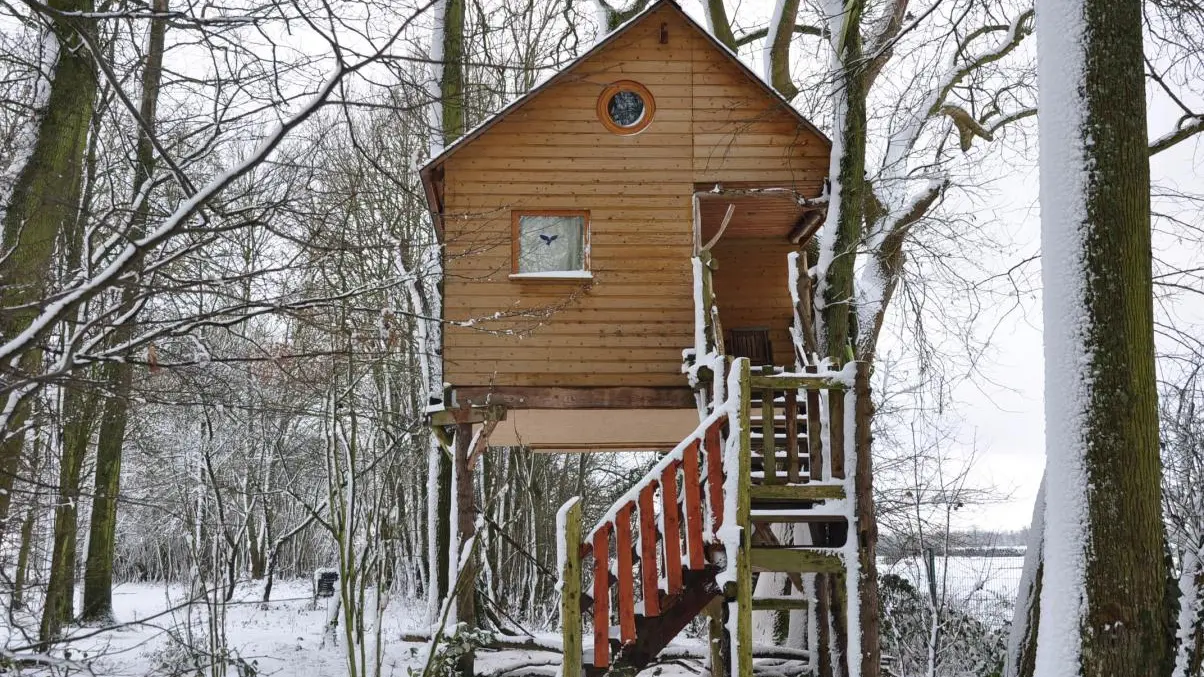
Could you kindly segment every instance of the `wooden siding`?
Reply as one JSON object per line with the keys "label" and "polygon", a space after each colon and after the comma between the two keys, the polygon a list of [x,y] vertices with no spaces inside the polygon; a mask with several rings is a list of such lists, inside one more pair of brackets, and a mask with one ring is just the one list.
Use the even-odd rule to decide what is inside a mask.
{"label": "wooden siding", "polygon": [[[473,326],[448,325],[444,340],[445,380],[457,386],[682,386],[681,350],[693,344],[693,307],[691,270],[692,194],[696,182],[770,182],[818,195],[827,166],[827,146],[670,8],[659,9],[452,155],[444,163],[446,265],[445,318]],[[513,209],[590,211],[592,282],[510,281],[511,213]],[[630,137],[608,133],[596,117],[596,98],[607,85],[618,79],[636,80],[650,89],[656,100],[656,116],[646,130]],[[790,320],[789,301],[777,311],[776,325]],[[720,259],[724,273],[735,273],[736,261]],[[668,27],[668,45],[658,43],[662,22]]]}
{"label": "wooden siding", "polygon": [[725,332],[735,329],[760,327],[769,329],[774,364],[792,366],[795,360],[789,330],[793,317],[789,287],[788,254],[798,248],[782,239],[744,239],[724,238],[711,250],[718,265],[714,278],[716,298],[720,313],[720,324]]}

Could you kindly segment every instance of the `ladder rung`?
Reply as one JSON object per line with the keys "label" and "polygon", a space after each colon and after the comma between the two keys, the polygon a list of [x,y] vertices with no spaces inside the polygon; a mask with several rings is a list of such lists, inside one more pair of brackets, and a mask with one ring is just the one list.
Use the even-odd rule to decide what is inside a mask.
{"label": "ladder rung", "polygon": [[751,565],[754,571],[836,573],[844,572],[846,568],[842,558],[827,549],[820,549],[800,547],[753,547],[750,552]]}
{"label": "ladder rung", "polygon": [[752,601],[752,609],[755,611],[780,611],[804,609],[808,608],[809,602],[806,598],[800,597],[775,597],[773,598],[754,598]]}

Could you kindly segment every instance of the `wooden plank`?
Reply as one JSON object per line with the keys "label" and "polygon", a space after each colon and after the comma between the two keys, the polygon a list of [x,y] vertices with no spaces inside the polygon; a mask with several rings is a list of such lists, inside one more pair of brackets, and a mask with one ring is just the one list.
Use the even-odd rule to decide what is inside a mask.
{"label": "wooden plank", "polygon": [[[807,408],[809,458],[809,477],[813,480],[824,480],[825,464],[823,456],[821,415],[820,411],[821,399],[819,390],[814,388],[806,388]],[[815,373],[818,368],[812,365],[808,365],[805,370],[810,373]]]}
{"label": "wooden plank", "polygon": [[663,524],[662,543],[668,595],[675,595],[682,590],[682,568],[680,512],[677,493],[677,471],[680,464],[675,462],[668,465],[662,472],[660,483],[662,498],[662,514]]}
{"label": "wooden plank", "polygon": [[703,532],[703,520],[700,479],[699,456],[699,444],[697,439],[684,449],[682,459],[683,490],[685,501],[686,539],[688,568],[693,569],[701,569],[705,566]]}
{"label": "wooden plank", "polygon": [[724,603],[722,597],[717,597],[707,606],[708,648],[710,663],[710,677],[727,677],[727,668],[724,647],[727,642],[727,629],[723,619]]}
{"label": "wooden plank", "polygon": [[776,390],[791,389],[799,390],[804,389],[813,389],[843,391],[849,387],[839,377],[823,376],[816,374],[805,374],[791,373],[768,375],[760,374],[751,376],[751,388],[756,389],[772,388]]}
{"label": "wooden plank", "polygon": [[486,387],[457,387],[454,391],[459,404],[470,404],[488,402],[514,409],[528,408],[533,409],[676,409],[696,407],[693,392],[689,387],[539,387],[506,386]]}
{"label": "wooden plank", "polygon": [[581,609],[582,572],[581,567],[582,511],[580,499],[576,496],[561,508],[560,533],[565,560],[560,575],[561,584],[560,599],[560,617],[563,649],[562,670],[563,677],[578,677],[582,674],[583,648]]}
{"label": "wooden plank", "polygon": [[761,414],[762,422],[761,431],[762,435],[761,446],[761,451],[764,474],[764,484],[774,484],[779,482],[776,471],[775,418],[775,391],[771,389],[763,389],[761,393]]}
{"label": "wooden plank", "polygon": [[754,611],[785,611],[805,609],[809,608],[809,601],[803,597],[781,597],[777,598],[754,598],[752,601],[752,607]]}
{"label": "wooden plank", "polygon": [[844,562],[839,556],[809,548],[769,548],[757,547],[752,549],[751,562],[752,568],[757,571],[821,573],[839,573],[845,570]]}
{"label": "wooden plank", "polygon": [[750,486],[751,500],[756,501],[810,501],[833,500],[846,498],[843,486],[829,484],[809,483],[798,485],[754,485]]}
{"label": "wooden plank", "polygon": [[463,367],[448,363],[445,370],[445,380],[450,383],[484,384],[492,382],[502,386],[531,387],[650,387],[679,387],[684,379],[680,371],[674,375],[668,370],[663,373],[627,374],[618,374],[570,372],[529,374],[524,373],[466,372]]}
{"label": "wooden plank", "polygon": [[635,641],[635,604],[633,546],[632,537],[631,516],[634,505],[629,503],[619,508],[615,517],[616,546],[617,602],[620,625],[620,642],[625,645]]}
{"label": "wooden plank", "polygon": [[472,423],[482,423],[488,421],[500,421],[506,419],[506,407],[495,403],[486,405],[470,407],[466,406],[432,412],[429,416],[431,425],[441,426]]}
{"label": "wooden plank", "polygon": [[704,440],[704,447],[706,455],[707,479],[707,495],[711,512],[711,519],[712,529],[717,529],[723,524],[724,514],[724,502],[723,487],[724,483],[723,460],[724,453],[722,441],[721,430],[725,420],[720,418],[706,430]]}
{"label": "wooden plank", "polygon": [[800,467],[798,431],[798,406],[796,390],[787,390],[785,394],[785,402],[784,411],[785,421],[787,481],[792,484],[800,482]]}
{"label": "wooden plank", "polygon": [[826,431],[829,438],[831,473],[833,478],[841,479],[845,478],[845,395],[844,391],[828,390],[828,399],[829,423]]}
{"label": "wooden plank", "polygon": [[598,668],[608,668],[610,660],[609,631],[610,625],[609,537],[610,527],[607,523],[594,534],[593,543],[594,564],[593,597],[594,645],[594,666]]}
{"label": "wooden plank", "polygon": [[640,538],[639,540],[640,554],[641,592],[644,603],[644,615],[648,617],[660,615],[659,580],[657,562],[657,520],[654,508],[654,502],[656,483],[652,481],[641,490],[638,498]]}

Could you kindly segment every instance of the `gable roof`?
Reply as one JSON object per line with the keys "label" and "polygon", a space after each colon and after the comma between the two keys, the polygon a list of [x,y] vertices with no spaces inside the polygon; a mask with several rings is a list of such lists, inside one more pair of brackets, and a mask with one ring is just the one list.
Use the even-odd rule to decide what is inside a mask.
{"label": "gable roof", "polygon": [[745,64],[724,44],[687,14],[675,0],[654,0],[642,11],[615,29],[563,68],[509,104],[458,139],[436,156],[427,161],[419,171],[429,201],[434,194],[431,178],[432,171],[452,155],[478,138],[500,121],[551,86],[561,81],[571,72],[607,47],[654,12],[663,7],[671,7],[692,28],[703,37],[738,68],[740,72],[772,98],[783,104],[784,109],[796,119],[800,124],[819,138],[830,148],[831,140],[802,114],[786,99]]}

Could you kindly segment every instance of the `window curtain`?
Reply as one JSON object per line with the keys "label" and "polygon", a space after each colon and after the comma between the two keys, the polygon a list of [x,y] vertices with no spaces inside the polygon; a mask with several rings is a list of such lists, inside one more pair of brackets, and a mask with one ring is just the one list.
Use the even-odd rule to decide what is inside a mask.
{"label": "window curtain", "polygon": [[519,225],[519,273],[531,273],[584,270],[584,244],[583,239],[585,224],[582,216],[521,215]]}

